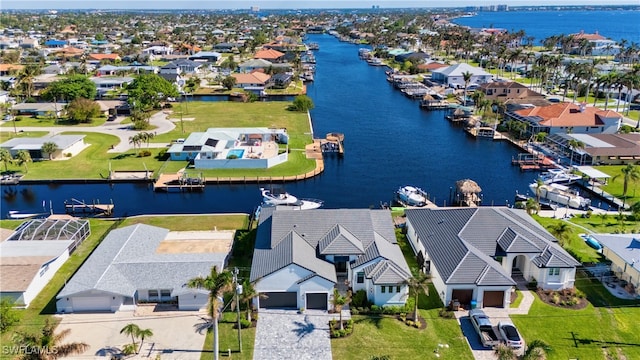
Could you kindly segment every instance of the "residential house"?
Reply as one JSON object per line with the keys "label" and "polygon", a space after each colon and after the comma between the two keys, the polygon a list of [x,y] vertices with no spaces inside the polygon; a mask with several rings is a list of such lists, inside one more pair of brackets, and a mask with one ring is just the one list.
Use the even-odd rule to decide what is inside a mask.
{"label": "residential house", "polygon": [[[561,153],[568,157],[573,165],[614,165],[637,164],[640,159],[640,133],[618,134],[559,134],[548,135],[545,139],[545,144],[556,152]],[[578,148],[572,148],[571,144],[572,140],[577,141],[583,145]]]}
{"label": "residential house", "polygon": [[39,43],[38,39],[34,38],[23,38],[19,43],[19,47],[23,49],[35,49],[39,48]]}
{"label": "residential house", "polygon": [[44,45],[49,48],[62,48],[67,46],[68,44],[69,43],[65,40],[51,39],[45,41]]}
{"label": "residential house", "polygon": [[153,55],[168,55],[172,53],[173,53],[173,47],[170,45],[155,45],[146,48],[142,50],[142,54]]}
{"label": "residential house", "polygon": [[198,310],[205,307],[208,301],[208,291],[204,289],[192,289],[185,286],[190,279],[200,276],[206,276],[214,266],[221,270],[225,267],[234,236],[234,231],[174,231],[144,224],[137,224],[111,231],[64,287],[56,297],[57,312],[106,311],[134,310],[138,302],[158,302],[177,303],[178,310]]}
{"label": "residential house", "polygon": [[285,54],[279,51],[272,49],[262,49],[264,50],[259,50],[255,53],[253,58],[256,59],[261,59],[269,61],[273,63],[275,63],[282,62],[285,55]]}
{"label": "residential house", "polygon": [[621,48],[616,41],[607,38],[601,35],[596,31],[592,34],[585,33],[583,30],[578,33],[569,35],[573,36],[574,46],[572,49],[572,53],[577,54],[582,54],[583,48],[580,44],[581,41],[585,40],[590,44],[587,53],[593,56],[614,56],[620,53]]}
{"label": "residential house", "polygon": [[[40,138],[26,137],[12,138],[5,142],[0,144],[0,148],[8,150],[14,158],[19,151],[27,150],[33,160],[45,160],[52,159],[57,160],[70,158],[78,154],[88,146],[84,141],[85,135],[58,135],[60,134],[49,137],[38,137]],[[57,149],[53,154],[44,153],[42,150],[43,145],[49,142],[56,144]]]}
{"label": "residential house", "polygon": [[214,44],[212,48],[212,50],[217,52],[224,53],[231,53],[235,51],[237,51],[240,46],[240,44],[236,43],[223,42],[223,43]]}
{"label": "residential house", "polygon": [[134,78],[130,77],[99,77],[91,77],[90,80],[95,83],[98,92],[98,96],[101,96],[106,93],[113,90],[125,89],[128,85],[134,81]]}
{"label": "residential house", "polygon": [[0,279],[0,298],[10,298],[16,305],[28,307],[31,302],[48,283],[80,243],[90,235],[90,226],[87,220],[64,218],[54,218],[30,220],[20,225],[15,232],[4,241],[0,242],[0,271],[2,275]]}
{"label": "residential house", "polygon": [[349,286],[354,291],[365,290],[368,300],[379,306],[404,304],[408,296],[407,280],[412,276],[396,240],[392,219],[389,210],[353,209],[325,209],[298,211],[277,210],[273,208],[262,208],[260,215],[251,270],[250,281],[255,282],[255,288],[262,296],[254,298],[254,303],[260,308],[282,308],[329,309],[334,288],[344,291]]}
{"label": "residential house", "polygon": [[238,65],[238,71],[241,73],[250,73],[259,70],[265,71],[267,68],[273,67],[273,63],[267,60],[261,59],[251,59]]}
{"label": "residential house", "polygon": [[499,100],[504,103],[510,101],[515,102],[538,103],[542,100],[544,105],[549,105],[550,103],[544,99],[544,95],[530,89],[524,85],[514,81],[498,81],[481,84],[478,89],[478,90],[484,93],[485,99],[492,100]]}
{"label": "residential house", "polygon": [[640,287],[640,236],[637,234],[590,234],[589,236],[598,241],[602,246],[602,254],[607,260],[611,261],[611,269],[619,279],[625,281],[632,286],[633,292],[637,292]]}
{"label": "residential house", "polygon": [[530,136],[542,132],[546,132],[547,134],[570,133],[577,134],[581,133],[590,134],[596,133],[605,134],[610,134],[617,133],[622,123],[622,115],[614,111],[608,110],[602,110],[596,107],[587,106],[583,103],[579,104],[575,104],[567,102],[562,102],[545,106],[528,106],[522,107],[516,110],[510,110],[505,112],[506,118],[522,122],[527,126],[526,134]]}
{"label": "residential house", "polygon": [[216,63],[222,58],[222,54],[217,52],[207,51],[200,51],[188,57],[189,61],[190,60],[198,62],[203,62]]}
{"label": "residential house", "polygon": [[283,89],[287,88],[290,84],[294,76],[289,73],[277,73],[273,75],[272,75],[270,79],[269,80],[269,87],[272,88],[279,89]]}
{"label": "residential house", "polygon": [[271,76],[267,74],[257,71],[250,73],[237,73],[231,74],[236,80],[236,87],[242,88],[248,90],[253,90],[255,89],[264,90]]}
{"label": "residential house", "polygon": [[62,113],[62,111],[67,104],[60,102],[57,103],[47,102],[45,103],[22,103],[16,104],[12,106],[11,110],[16,112],[18,116],[19,115],[40,116],[45,116],[51,114],[55,116],[60,116]]}
{"label": "residential house", "polygon": [[174,65],[180,70],[179,73],[182,74],[196,74],[200,72],[203,66],[203,62],[194,61],[186,59],[177,59],[166,65],[163,68],[167,66]]}
{"label": "residential house", "polygon": [[555,238],[524,211],[503,207],[481,207],[475,208],[406,209],[406,220],[407,238],[417,257],[418,264],[430,274],[438,295],[446,305],[454,301],[467,306],[474,304],[480,307],[508,307],[512,291],[518,279],[523,277],[526,281],[536,281],[539,288],[555,290],[573,288],[576,269],[580,264],[560,246]]}
{"label": "residential house", "polygon": [[479,85],[493,81],[493,75],[480,68],[474,67],[465,63],[460,63],[444,68],[432,70],[432,81],[439,83],[452,88],[462,89],[465,87],[465,83],[463,74],[468,72],[472,75],[468,85],[475,84]]}
{"label": "residential house", "polygon": [[287,161],[288,157],[287,151],[280,153],[278,144],[288,144],[289,138],[285,129],[261,128],[211,128],[204,132],[191,133],[184,142],[173,144],[167,151],[171,160],[179,161],[192,160],[196,169],[228,168],[269,168]]}
{"label": "residential house", "polygon": [[121,61],[121,59],[119,55],[115,53],[104,54],[102,53],[93,53],[88,55],[88,60],[90,61],[105,62],[116,62]]}
{"label": "residential house", "polygon": [[6,64],[0,64],[0,76],[3,76],[14,75],[20,72],[24,67],[23,65],[15,64],[8,64],[4,63]]}

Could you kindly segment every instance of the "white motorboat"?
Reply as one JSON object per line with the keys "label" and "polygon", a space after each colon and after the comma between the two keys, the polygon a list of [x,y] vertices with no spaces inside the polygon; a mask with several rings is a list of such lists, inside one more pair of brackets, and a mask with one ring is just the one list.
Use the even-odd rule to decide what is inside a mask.
{"label": "white motorboat", "polygon": [[[587,209],[591,203],[590,199],[580,196],[578,192],[566,186],[555,183],[551,183],[549,184],[544,184],[540,186],[540,198],[545,199],[553,203],[566,206],[577,209]],[[532,183],[529,187],[533,194],[535,195],[538,187],[538,183]]]}
{"label": "white motorboat", "polygon": [[47,215],[47,213],[23,213],[19,211],[15,210],[10,210],[8,213],[8,218],[13,219],[28,219],[37,217]]}
{"label": "white motorboat", "polygon": [[397,190],[396,194],[398,199],[400,203],[406,206],[412,206],[421,207],[427,205],[427,200],[426,193],[422,189],[412,186],[403,186]]}
{"label": "white motorboat", "polygon": [[544,172],[539,175],[539,178],[546,184],[556,183],[559,184],[568,185],[582,178],[583,177],[577,174],[574,174],[564,169],[550,169]]}
{"label": "white motorboat", "polygon": [[279,209],[302,210],[307,210],[319,208],[324,203],[320,200],[312,199],[300,199],[286,192],[279,193],[275,193],[268,189],[261,188],[261,192],[263,198],[261,206],[266,207],[276,207]]}

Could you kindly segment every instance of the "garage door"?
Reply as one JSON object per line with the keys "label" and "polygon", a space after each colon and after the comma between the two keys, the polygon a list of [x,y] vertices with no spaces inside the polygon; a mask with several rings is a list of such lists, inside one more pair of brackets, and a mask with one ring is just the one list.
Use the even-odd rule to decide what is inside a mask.
{"label": "garage door", "polygon": [[504,291],[486,291],[484,292],[483,303],[483,307],[503,307],[504,297]]}
{"label": "garage door", "polygon": [[72,297],[73,310],[74,312],[91,311],[111,311],[111,297],[99,296],[94,297]]}
{"label": "garage door", "polygon": [[452,291],[452,299],[456,300],[457,299],[461,305],[469,305],[471,302],[473,294],[473,289],[456,289]]}
{"label": "garage door", "polygon": [[306,308],[311,309],[328,310],[328,300],[327,298],[328,294],[324,293],[306,293]]}
{"label": "garage door", "polygon": [[261,308],[297,308],[297,292],[265,292],[260,295],[265,295],[266,299],[261,297],[259,301]]}

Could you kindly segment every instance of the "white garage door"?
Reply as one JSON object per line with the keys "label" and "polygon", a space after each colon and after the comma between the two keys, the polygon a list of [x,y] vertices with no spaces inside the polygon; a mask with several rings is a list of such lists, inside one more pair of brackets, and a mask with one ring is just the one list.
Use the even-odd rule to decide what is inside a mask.
{"label": "white garage door", "polygon": [[103,296],[98,296],[94,297],[72,297],[73,310],[74,312],[91,311],[111,311],[111,297]]}

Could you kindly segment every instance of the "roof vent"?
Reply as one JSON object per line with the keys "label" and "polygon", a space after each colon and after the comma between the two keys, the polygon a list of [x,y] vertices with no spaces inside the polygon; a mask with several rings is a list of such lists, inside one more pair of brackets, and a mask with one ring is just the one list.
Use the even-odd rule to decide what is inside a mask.
{"label": "roof vent", "polygon": [[439,224],[441,224],[445,222],[445,219],[441,219],[438,223]]}

